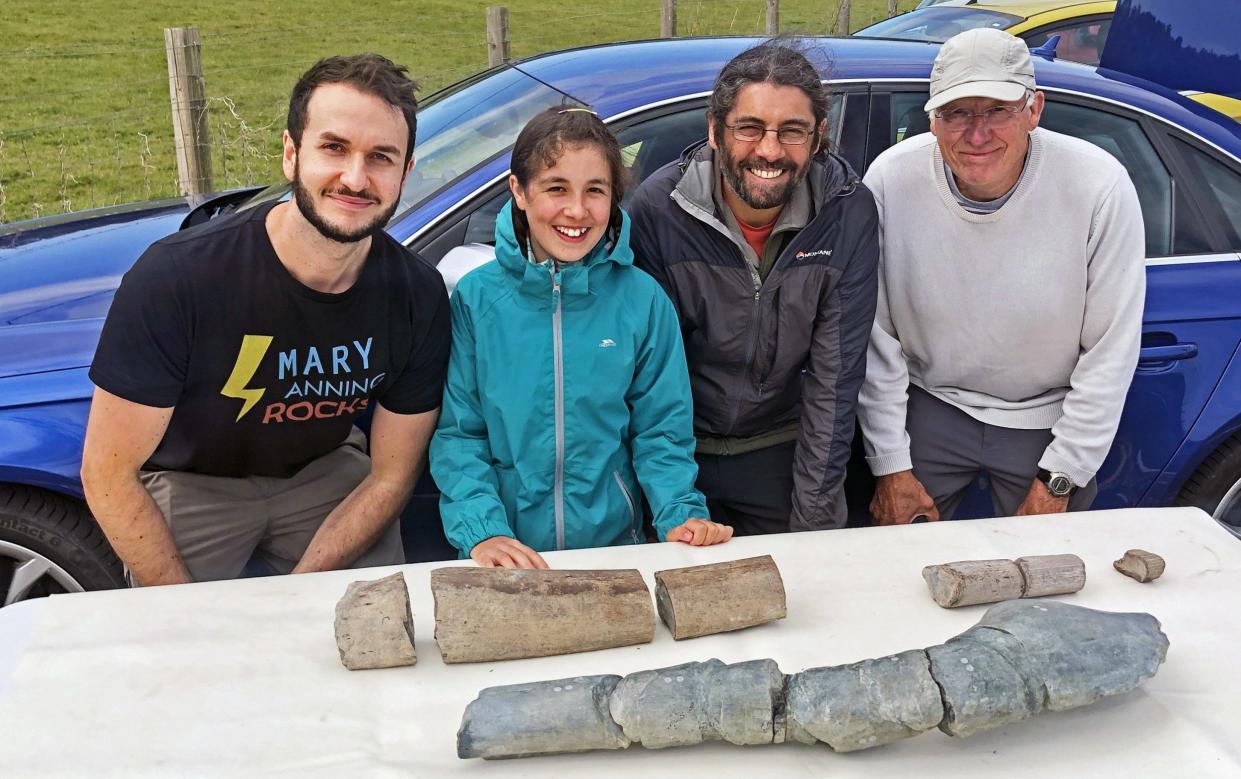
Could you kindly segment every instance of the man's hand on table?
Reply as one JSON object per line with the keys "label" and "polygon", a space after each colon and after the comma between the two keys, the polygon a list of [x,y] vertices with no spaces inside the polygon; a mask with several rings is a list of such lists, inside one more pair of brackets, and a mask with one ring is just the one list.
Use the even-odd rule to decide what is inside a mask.
{"label": "man's hand on table", "polygon": [[699,518],[690,518],[686,522],[671,529],[666,534],[665,541],[672,542],[682,542],[694,546],[704,546],[720,544],[729,540],[733,534],[733,527]]}
{"label": "man's hand on table", "polygon": [[1047,487],[1042,481],[1035,478],[1026,496],[1015,512],[1015,516],[1063,513],[1068,510],[1069,496],[1057,497],[1051,494]]}
{"label": "man's hand on table", "polygon": [[908,524],[918,516],[926,516],[929,521],[938,521],[940,516],[933,500],[910,469],[877,477],[875,494],[869,507],[876,525]]}
{"label": "man's hand on table", "polygon": [[501,567],[511,569],[548,569],[549,565],[545,561],[535,550],[510,537],[504,536],[494,536],[476,544],[470,552],[470,557],[482,567]]}

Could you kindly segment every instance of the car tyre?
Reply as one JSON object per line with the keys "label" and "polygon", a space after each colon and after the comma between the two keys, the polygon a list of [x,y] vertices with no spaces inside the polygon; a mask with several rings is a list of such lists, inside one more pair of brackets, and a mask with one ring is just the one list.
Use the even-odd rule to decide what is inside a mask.
{"label": "car tyre", "polygon": [[61,495],[31,487],[0,484],[0,605],[55,593],[117,588],[125,585],[123,567],[88,510],[82,503]]}
{"label": "car tyre", "polygon": [[1187,481],[1175,501],[1177,506],[1195,506],[1209,513],[1234,534],[1241,537],[1241,435],[1226,440],[1217,450],[1210,454]]}

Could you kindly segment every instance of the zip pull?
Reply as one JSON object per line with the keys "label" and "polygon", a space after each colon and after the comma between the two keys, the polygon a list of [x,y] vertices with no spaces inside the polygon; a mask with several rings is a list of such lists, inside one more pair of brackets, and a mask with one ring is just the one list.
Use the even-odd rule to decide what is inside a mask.
{"label": "zip pull", "polygon": [[552,291],[555,298],[559,297],[561,286],[560,272],[557,264],[554,260],[551,264],[550,269],[552,285]]}

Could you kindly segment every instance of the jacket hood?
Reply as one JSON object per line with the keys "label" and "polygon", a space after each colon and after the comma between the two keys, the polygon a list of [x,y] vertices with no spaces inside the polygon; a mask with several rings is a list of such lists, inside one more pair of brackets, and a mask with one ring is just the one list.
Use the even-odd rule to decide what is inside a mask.
{"label": "jacket hood", "polygon": [[[613,237],[607,233],[582,261],[561,265],[561,289],[566,295],[590,294],[592,277],[597,284],[616,267],[632,265],[634,256],[629,244],[630,232],[630,218],[623,210],[620,231]],[[513,225],[514,201],[510,198],[497,216],[495,233],[496,243],[496,258],[505,272],[519,279],[522,290],[545,295],[550,289],[548,282],[549,272],[545,264],[537,263],[529,259],[518,244]]]}
{"label": "jacket hood", "polygon": [[[708,141],[704,140],[684,150],[678,164],[683,178],[676,188],[683,195],[710,213],[715,209],[712,193],[714,182],[713,166],[715,150],[711,148]],[[830,199],[852,193],[862,180],[843,157],[833,152],[822,152],[812,157],[807,177],[810,182],[816,210]]]}

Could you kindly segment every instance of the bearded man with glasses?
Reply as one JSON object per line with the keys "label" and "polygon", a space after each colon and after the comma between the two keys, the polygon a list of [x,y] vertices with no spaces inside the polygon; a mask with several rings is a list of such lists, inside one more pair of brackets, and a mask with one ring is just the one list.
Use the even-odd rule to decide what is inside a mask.
{"label": "bearded man with glasses", "polygon": [[793,40],[773,39],[739,54],[720,71],[707,107],[709,139],[650,176],[637,191],[631,209],[635,263],[660,281],[678,310],[691,377],[699,470],[697,487],[705,494],[712,520],[733,526],[737,535],[842,527],[847,519],[843,483],[854,432],[855,409],[876,302],[877,216],[873,198],[844,159],[828,151],[828,98],[821,76]]}
{"label": "bearded man with glasses", "polygon": [[946,41],[933,64],[930,87],[931,134],[909,138],[879,155],[864,177],[880,208],[882,234],[879,302],[859,408],[870,468],[878,479],[871,514],[880,525],[953,518],[967,489],[982,472],[988,474],[994,511],[999,516],[1052,513],[1089,508],[1096,492],[1095,475],[1111,447],[1138,355],[1145,279],[1143,222],[1135,189],[1122,164],[1095,145],[1037,127],[1044,105],[1026,44],[999,30],[976,28]]}

